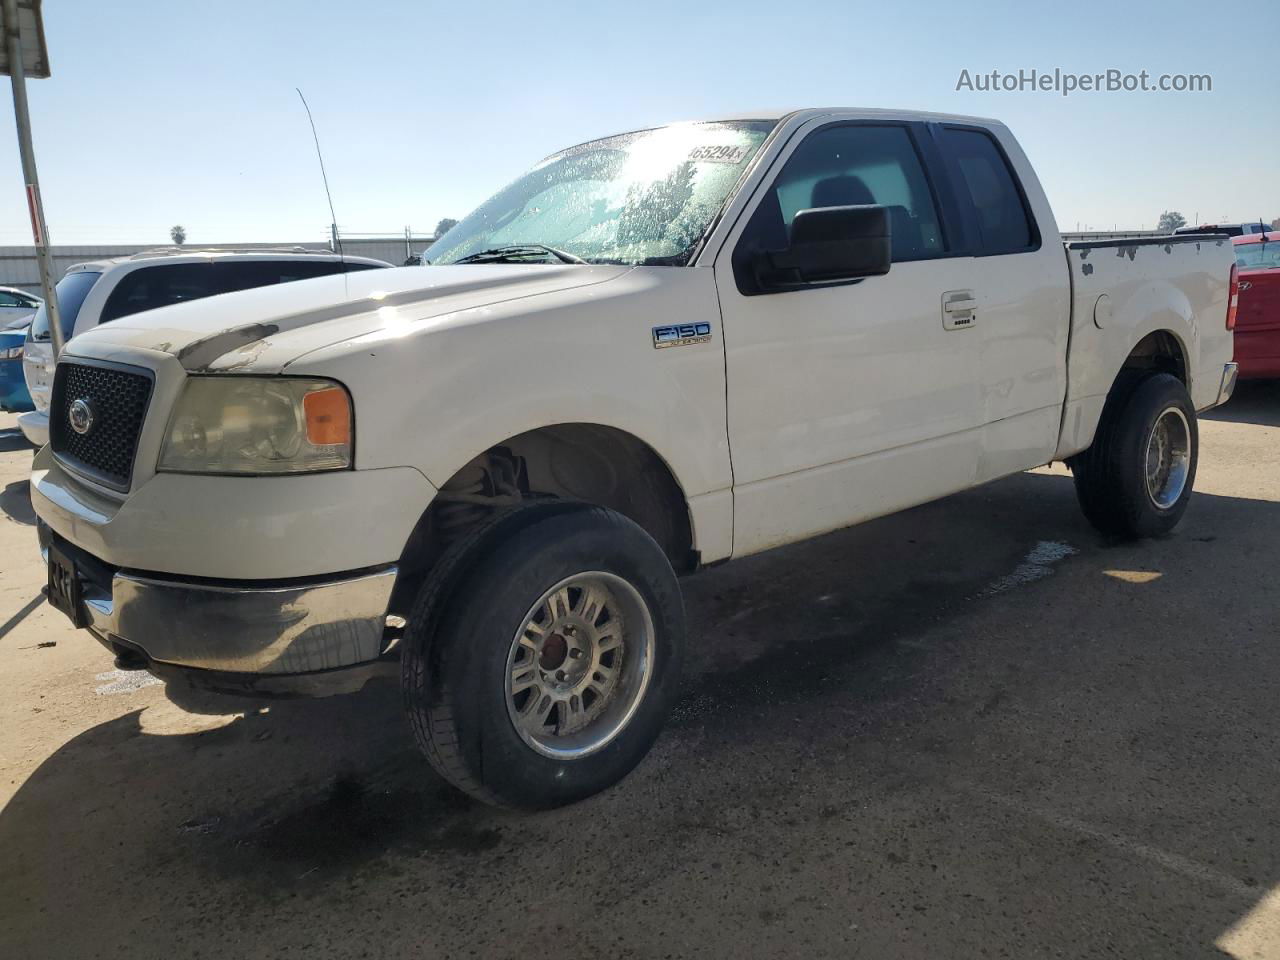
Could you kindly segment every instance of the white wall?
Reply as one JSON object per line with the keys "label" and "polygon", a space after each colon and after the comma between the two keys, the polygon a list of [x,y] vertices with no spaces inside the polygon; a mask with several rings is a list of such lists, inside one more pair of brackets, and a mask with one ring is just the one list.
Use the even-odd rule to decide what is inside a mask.
{"label": "white wall", "polygon": [[[39,273],[34,246],[0,246],[0,286],[14,286],[40,295]],[[54,245],[55,278],[60,278],[69,266],[83,262],[131,255],[160,246],[155,244],[121,245]],[[343,239],[342,245],[344,254],[380,259],[398,267],[405,261],[405,237],[364,237]],[[330,248],[327,243],[310,242],[191,244],[188,249],[251,249],[300,247],[313,250]],[[418,255],[435,238],[428,236],[414,236],[410,242],[410,250]]]}

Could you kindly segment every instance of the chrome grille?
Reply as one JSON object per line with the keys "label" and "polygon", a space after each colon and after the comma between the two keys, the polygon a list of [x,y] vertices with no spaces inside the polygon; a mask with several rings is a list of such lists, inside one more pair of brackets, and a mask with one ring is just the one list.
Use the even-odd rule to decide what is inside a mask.
{"label": "chrome grille", "polygon": [[[123,491],[129,488],[139,438],[153,386],[152,375],[141,369],[63,361],[56,368],[50,406],[50,441],[53,452],[70,467],[111,488]],[[81,400],[79,423],[83,426],[85,405],[91,413],[88,429],[78,433],[72,422],[72,406]]]}

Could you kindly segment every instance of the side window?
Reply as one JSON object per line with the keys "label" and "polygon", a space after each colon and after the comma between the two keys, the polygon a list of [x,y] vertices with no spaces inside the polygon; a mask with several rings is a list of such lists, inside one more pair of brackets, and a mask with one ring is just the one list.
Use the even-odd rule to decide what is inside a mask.
{"label": "side window", "polygon": [[15,295],[4,291],[0,291],[0,307],[26,307],[27,303]]}
{"label": "side window", "polygon": [[[74,271],[66,274],[56,285],[55,290],[64,337],[71,338],[79,312],[88,294],[102,275],[100,272]],[[48,341],[51,337],[49,318],[46,308],[42,303],[34,314],[29,336],[36,341]]]}
{"label": "side window", "polygon": [[950,158],[961,182],[956,184],[962,202],[967,199],[971,202],[979,231],[980,255],[986,255],[1022,252],[1038,248],[1038,237],[1012,170],[993,138],[985,131],[957,128],[942,128],[942,149]]}
{"label": "side window", "polygon": [[220,285],[223,293],[330,275],[342,272],[342,264],[336,261],[274,260],[228,260],[218,263],[217,270],[220,276]]}
{"label": "side window", "polygon": [[875,203],[888,208],[892,240],[892,261],[899,262],[942,256],[946,249],[934,200],[919,156],[906,126],[857,124],[830,127],[812,133],[798,146],[762,199],[744,233],[738,250],[781,250],[787,246],[790,225],[798,211],[811,208]]}
{"label": "side window", "polygon": [[99,322],[103,323],[151,309],[206,297],[218,293],[211,263],[187,263],[183,264],[168,264],[139,268],[125,275],[107,298]]}

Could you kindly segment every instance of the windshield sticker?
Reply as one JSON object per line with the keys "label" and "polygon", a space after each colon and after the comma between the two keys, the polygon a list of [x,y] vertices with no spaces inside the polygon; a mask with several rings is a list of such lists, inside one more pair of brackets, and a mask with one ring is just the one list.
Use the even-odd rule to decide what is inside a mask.
{"label": "windshield sticker", "polygon": [[707,145],[692,148],[687,160],[733,164],[739,163],[747,156],[747,150],[744,146],[736,145]]}

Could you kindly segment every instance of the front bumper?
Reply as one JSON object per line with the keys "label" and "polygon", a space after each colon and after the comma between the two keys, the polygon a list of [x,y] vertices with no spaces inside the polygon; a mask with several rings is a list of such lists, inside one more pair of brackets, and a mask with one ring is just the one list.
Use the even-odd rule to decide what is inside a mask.
{"label": "front bumper", "polygon": [[435,491],[418,470],[406,467],[342,471],[265,478],[161,473],[135,482],[127,498],[101,490],[73,475],[46,446],[34,458],[30,483],[32,505],[38,517],[57,534],[108,565],[129,570],[163,571],[165,578],[243,581],[341,577],[345,571],[381,568],[395,563]]}
{"label": "front bumper", "polygon": [[243,582],[165,577],[112,568],[40,525],[39,534],[46,561],[50,544],[75,561],[89,631],[124,660],[163,676],[175,669],[221,675],[223,682],[205,684],[217,688],[240,688],[238,692],[260,692],[252,681],[315,675],[373,664],[385,652],[388,605],[397,572],[396,566],[293,581]]}
{"label": "front bumper", "polygon": [[18,426],[29,442],[38,447],[43,447],[49,443],[49,422],[47,413],[37,410],[21,414],[18,418]]}

